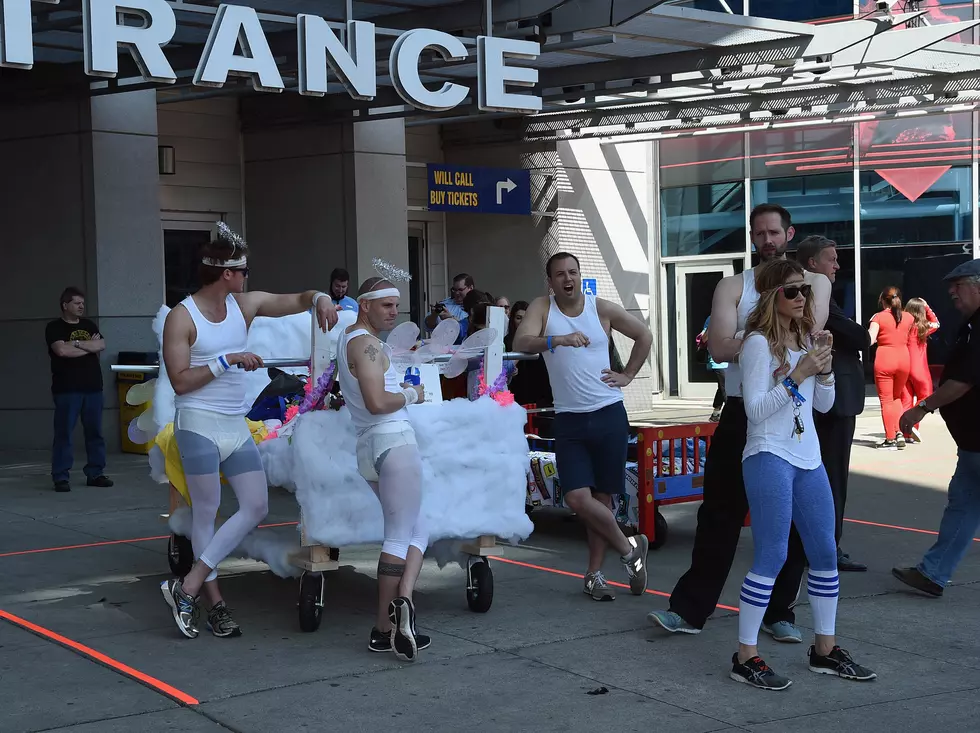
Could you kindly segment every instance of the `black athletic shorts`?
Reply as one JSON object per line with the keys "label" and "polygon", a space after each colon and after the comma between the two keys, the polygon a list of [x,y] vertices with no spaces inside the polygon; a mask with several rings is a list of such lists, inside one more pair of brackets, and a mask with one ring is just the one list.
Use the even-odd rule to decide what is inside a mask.
{"label": "black athletic shorts", "polygon": [[563,493],[589,487],[598,492],[615,495],[624,494],[626,489],[626,467],[629,424],[626,410],[622,400],[598,410],[584,413],[560,412],[554,416],[554,430],[556,465]]}

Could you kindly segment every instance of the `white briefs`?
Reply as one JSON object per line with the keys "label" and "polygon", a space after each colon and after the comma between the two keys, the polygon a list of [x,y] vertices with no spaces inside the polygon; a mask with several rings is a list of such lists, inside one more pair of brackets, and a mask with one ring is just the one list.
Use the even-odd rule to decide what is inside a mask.
{"label": "white briefs", "polygon": [[217,447],[220,464],[245,444],[253,440],[247,421],[243,415],[227,415],[222,413],[192,408],[179,408],[175,415],[175,430],[187,431],[195,433],[210,440]]}
{"label": "white briefs", "polygon": [[356,447],[358,471],[365,480],[371,482],[379,482],[380,459],[390,450],[397,447],[407,445],[417,445],[414,429],[407,420],[380,423],[368,429],[358,437]]}

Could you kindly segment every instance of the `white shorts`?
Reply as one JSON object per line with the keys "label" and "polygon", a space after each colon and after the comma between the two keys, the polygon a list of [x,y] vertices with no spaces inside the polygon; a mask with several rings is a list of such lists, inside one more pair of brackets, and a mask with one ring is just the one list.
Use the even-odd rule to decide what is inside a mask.
{"label": "white shorts", "polygon": [[378,482],[381,460],[386,453],[394,448],[407,445],[417,445],[414,429],[408,421],[394,421],[383,423],[369,429],[358,437],[356,448],[358,471],[365,480],[371,482]]}
{"label": "white shorts", "polygon": [[249,427],[244,415],[226,415],[222,413],[192,408],[181,408],[176,410],[174,427],[175,431],[188,431],[201,436],[211,441],[217,449],[220,462],[223,462],[240,448],[253,440]]}

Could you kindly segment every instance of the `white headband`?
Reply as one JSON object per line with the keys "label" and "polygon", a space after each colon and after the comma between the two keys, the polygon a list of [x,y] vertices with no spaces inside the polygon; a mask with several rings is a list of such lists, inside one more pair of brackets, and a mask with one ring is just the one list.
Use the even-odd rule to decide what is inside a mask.
{"label": "white headband", "polygon": [[206,258],[202,258],[202,263],[206,265],[224,268],[233,268],[245,266],[247,261],[247,257],[242,257],[237,259],[224,261],[205,257]]}
{"label": "white headband", "polygon": [[358,300],[371,300],[392,297],[400,297],[400,291],[395,288],[387,288],[385,289],[370,291],[359,296],[358,295]]}

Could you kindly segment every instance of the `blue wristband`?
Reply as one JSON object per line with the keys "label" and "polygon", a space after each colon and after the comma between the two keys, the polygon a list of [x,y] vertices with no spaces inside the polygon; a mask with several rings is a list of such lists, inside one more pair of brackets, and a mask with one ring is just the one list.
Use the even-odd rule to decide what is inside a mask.
{"label": "blue wristband", "polygon": [[554,353],[554,348],[552,345],[552,336],[548,336],[547,339],[547,346],[548,350]]}

